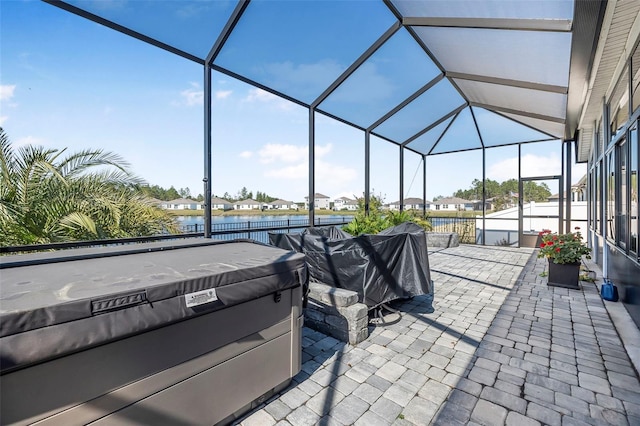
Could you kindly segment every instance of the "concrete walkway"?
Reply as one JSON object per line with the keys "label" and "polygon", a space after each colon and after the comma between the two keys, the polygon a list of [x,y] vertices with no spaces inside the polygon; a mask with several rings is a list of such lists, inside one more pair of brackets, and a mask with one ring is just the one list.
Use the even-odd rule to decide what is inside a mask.
{"label": "concrete walkway", "polygon": [[305,327],[303,343],[303,370],[288,389],[242,420],[242,426],[259,425],[436,425],[476,424],[492,425],[640,425],[640,386],[637,374],[594,284],[583,282],[581,291],[546,286],[546,279],[538,275],[545,270],[545,261],[536,258],[533,250],[499,247],[462,246],[430,252],[429,258],[435,287],[434,312],[427,311],[423,298],[417,297],[399,306],[403,316],[397,323],[375,327],[366,341],[353,347]]}

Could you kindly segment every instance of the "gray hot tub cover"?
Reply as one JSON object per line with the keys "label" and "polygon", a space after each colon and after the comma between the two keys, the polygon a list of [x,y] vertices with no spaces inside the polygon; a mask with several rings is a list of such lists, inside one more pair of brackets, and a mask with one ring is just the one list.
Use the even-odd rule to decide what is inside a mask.
{"label": "gray hot tub cover", "polygon": [[150,243],[125,246],[78,249],[54,252],[7,256],[0,259],[2,282],[0,289],[0,374],[46,360],[139,334],[157,328],[299,286],[306,286],[307,274],[303,255],[289,252],[248,240],[227,242],[200,239]]}
{"label": "gray hot tub cover", "polygon": [[371,309],[393,300],[408,298],[424,294],[433,295],[428,258],[426,235],[423,228],[413,223],[407,222],[387,229],[375,235],[362,235],[354,237],[336,227],[309,228],[299,234],[289,234],[269,233],[271,245],[305,254],[310,280],[358,292],[360,302],[364,303]]}

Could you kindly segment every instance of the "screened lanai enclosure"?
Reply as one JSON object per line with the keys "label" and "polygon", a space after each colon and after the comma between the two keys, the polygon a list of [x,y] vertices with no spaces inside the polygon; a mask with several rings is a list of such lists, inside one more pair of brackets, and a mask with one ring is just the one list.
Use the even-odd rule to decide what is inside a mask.
{"label": "screened lanai enclosure", "polygon": [[[135,165],[177,178],[194,170],[203,187],[204,235],[158,235],[148,237],[0,248],[3,284],[0,288],[0,423],[70,424],[74,423],[203,424],[231,423],[289,386],[309,363],[341,369],[356,358],[320,359],[301,348],[313,339],[304,334],[304,298],[311,280],[309,262],[299,253],[245,239],[225,241],[212,238],[212,200],[226,182],[241,182],[252,170],[271,163],[270,176],[289,176],[281,187],[302,185],[309,219],[302,227],[316,225],[325,183],[353,176],[327,159],[329,128],[349,136],[331,139],[340,158],[362,171],[359,189],[366,212],[378,207],[377,187],[392,186],[390,209],[433,210],[473,210],[474,243],[533,247],[542,228],[568,233],[580,225],[604,278],[618,285],[621,303],[640,327],[640,222],[638,218],[640,147],[640,0],[46,0],[1,3],[2,71],[0,127],[7,123],[26,145],[33,129],[63,127],[69,141],[86,138],[99,146],[120,151],[140,142]],[[463,353],[469,360],[485,338],[470,316],[460,321],[470,327],[457,329],[457,313],[471,313],[491,325],[489,311],[506,318],[515,310],[535,335],[529,313],[541,319],[539,331],[557,321],[579,327],[567,337],[577,355],[600,351],[605,379],[576,370],[556,382],[571,390],[595,386],[622,400],[629,419],[635,418],[626,400],[635,398],[635,369],[607,361],[607,354],[624,353],[607,321],[621,314],[614,302],[603,304],[593,284],[576,289],[541,289],[539,278],[520,284],[539,272],[536,250],[498,247],[427,248],[423,230],[398,274],[375,254],[373,274],[391,288],[351,318],[368,332],[368,308],[410,294],[434,296],[428,259],[439,256],[435,288],[446,288],[443,319],[422,317],[435,309],[412,308],[421,330],[437,329],[439,352],[415,346],[418,356]],[[426,197],[461,175],[473,182],[472,200],[431,203]],[[530,401],[526,416],[550,423],[571,420],[564,407],[544,408]],[[495,208],[488,190],[494,182],[511,180],[508,209]],[[491,411],[491,416],[467,418],[510,423],[506,408],[485,401],[472,411]],[[598,399],[598,405],[581,401],[596,422],[619,410]],[[413,264],[421,271],[420,291],[399,292]],[[416,370],[385,380],[412,381],[417,373],[448,389],[452,382]],[[338,276],[325,237],[317,257],[328,262],[326,275]],[[251,102],[275,102],[268,115],[245,115]],[[531,188],[540,183],[551,190],[546,202],[534,201]],[[229,82],[251,88],[231,104]],[[327,409],[339,391],[333,378],[322,403]],[[122,90],[118,112],[111,110],[109,91]],[[405,362],[374,353],[391,371]],[[470,380],[476,366],[455,364]],[[346,269],[365,270],[340,253]],[[186,115],[199,115],[195,137]],[[192,86],[180,93],[182,102],[172,103],[185,81]],[[345,395],[345,411],[359,410]],[[149,51],[175,61],[169,67]],[[29,114],[13,114],[22,101]],[[64,63],[58,76],[47,68]],[[94,56],[76,53],[87,45]],[[238,168],[233,158],[251,159]],[[115,36],[132,44],[121,48]],[[400,410],[389,421],[405,418]],[[301,145],[279,143],[290,138]],[[248,150],[249,139],[261,138]],[[327,301],[337,294],[330,286]],[[252,177],[268,180],[267,172]],[[474,269],[472,277],[458,272]],[[458,375],[447,366],[447,377]],[[443,332],[456,339],[445,342]]]}
{"label": "screened lanai enclosure", "polygon": [[[243,115],[242,108],[231,109],[218,99],[226,93],[218,75],[255,89],[254,97],[270,96],[301,113],[294,121],[268,116],[271,123],[288,130],[294,126],[307,158],[303,194],[307,194],[310,223],[315,223],[315,196],[332,176],[331,164],[323,160],[327,125],[340,127],[359,148],[340,153],[363,171],[360,192],[368,209],[372,193],[383,183],[396,186],[391,199],[402,210],[420,188],[423,211],[428,209],[427,193],[436,193],[440,183],[463,173],[475,182],[476,244],[528,245],[541,226],[565,232],[583,226],[597,263],[621,288],[621,299],[640,324],[639,272],[640,268],[637,173],[639,161],[640,72],[637,43],[640,37],[639,0],[581,1],[402,1],[142,1],[122,2],[45,0],[37,6],[61,9],[84,18],[83,24],[119,31],[196,68],[198,83],[203,89],[202,144],[198,142],[201,176],[204,183],[205,233],[210,237],[212,189],[228,178],[215,171],[230,160],[224,148],[237,144],[238,129],[222,135],[215,127],[231,115]],[[519,183],[513,194],[516,215],[510,218],[486,212],[492,207],[486,184],[506,177]],[[551,189],[553,210],[540,211],[527,201],[527,184],[543,182]],[[516,234],[502,241],[488,234],[491,228],[517,228]],[[146,59],[133,55],[126,63],[132,70]],[[241,123],[240,127],[264,127],[264,123]],[[169,129],[182,125],[178,120],[163,124]],[[162,70],[144,77],[163,79]],[[576,162],[589,169],[575,173]],[[173,161],[184,162],[177,152]],[[549,166],[540,173],[539,163]]]}
{"label": "screened lanai enclosure", "polygon": [[[539,213],[525,211],[522,181],[545,181],[564,203],[557,203],[555,211],[539,216],[553,219],[556,230],[571,226],[570,190],[573,149],[585,88],[604,11],[604,2],[539,1],[300,1],[178,2],[134,1],[106,7],[104,2],[44,0],[53,5],[139,39],[203,66],[204,107],[203,180],[205,184],[205,234],[211,230],[212,160],[219,144],[229,143],[212,137],[212,120],[221,112],[213,107],[212,96],[217,89],[211,73],[220,73],[283,99],[308,111],[308,186],[310,223],[314,223],[314,196],[321,183],[318,176],[316,149],[318,120],[334,120],[358,131],[364,156],[351,160],[364,165],[363,192],[367,209],[376,179],[395,179],[401,201],[407,196],[409,183],[418,173],[425,209],[428,189],[434,180],[434,165],[446,163],[448,173],[461,173],[470,162],[482,187],[475,200],[482,214],[475,242],[494,244],[485,236],[487,199],[484,182],[492,177],[486,163],[506,152],[520,160],[512,165],[510,177],[520,182],[518,233],[511,242],[527,245],[522,233],[541,230],[535,223]],[[535,175],[522,160],[533,147],[544,152],[557,152],[563,163],[543,176]],[[372,167],[371,158],[383,144],[389,165],[384,170]]]}

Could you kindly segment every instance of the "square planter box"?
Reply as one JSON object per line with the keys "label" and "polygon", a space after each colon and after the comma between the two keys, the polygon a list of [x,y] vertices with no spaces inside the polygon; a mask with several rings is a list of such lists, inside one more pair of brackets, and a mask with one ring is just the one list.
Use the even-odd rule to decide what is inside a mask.
{"label": "square planter box", "polygon": [[579,282],[580,262],[569,264],[557,264],[549,261],[548,285],[562,287],[572,289],[580,289]]}

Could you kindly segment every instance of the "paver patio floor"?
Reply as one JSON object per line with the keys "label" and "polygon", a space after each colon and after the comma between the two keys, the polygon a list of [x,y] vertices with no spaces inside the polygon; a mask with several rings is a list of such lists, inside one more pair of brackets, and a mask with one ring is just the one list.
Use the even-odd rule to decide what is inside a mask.
{"label": "paver patio floor", "polygon": [[583,282],[581,291],[546,286],[546,278],[540,277],[545,268],[545,260],[535,258],[534,249],[499,247],[462,246],[430,251],[429,260],[435,286],[434,311],[429,310],[424,297],[417,297],[398,306],[402,314],[396,323],[375,327],[366,341],[353,346],[304,327],[302,371],[289,388],[240,421],[242,425],[427,425],[483,424],[488,425],[640,425],[640,385],[638,377],[594,284]]}

